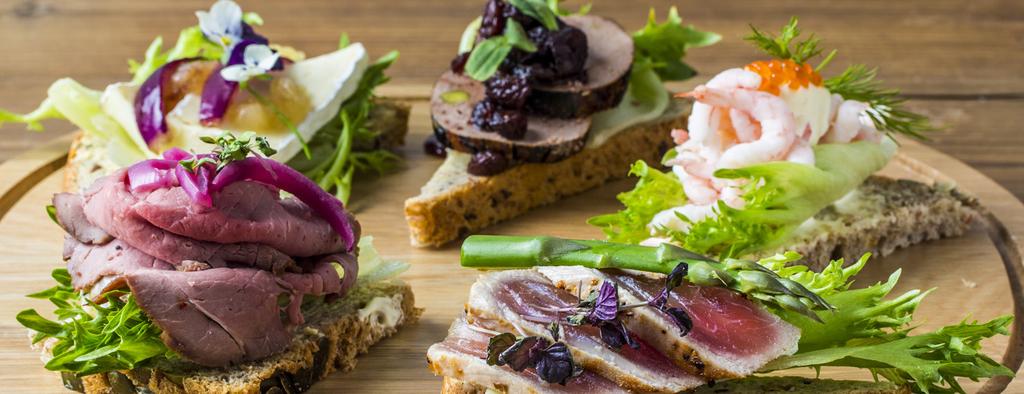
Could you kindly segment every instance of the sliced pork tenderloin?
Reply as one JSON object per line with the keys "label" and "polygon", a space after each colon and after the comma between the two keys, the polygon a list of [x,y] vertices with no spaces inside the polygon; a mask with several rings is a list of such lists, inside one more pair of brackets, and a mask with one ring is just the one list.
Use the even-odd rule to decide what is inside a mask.
{"label": "sliced pork tenderloin", "polygon": [[[797,349],[800,333],[799,329],[782,320],[762,307],[739,294],[723,288],[697,286],[685,282],[670,293],[666,306],[683,308],[693,321],[693,328],[684,336],[669,315],[654,308],[637,308],[631,310],[633,316],[623,320],[629,330],[649,343],[682,367],[713,379],[734,378],[750,375],[770,361],[782,356],[793,354]],[[568,266],[564,267],[542,267],[537,270],[557,286],[575,294],[587,294],[603,281],[609,281],[617,286],[620,303],[631,304],[645,302],[657,296],[664,288],[664,277],[615,270],[601,271],[583,267]]]}
{"label": "sliced pork tenderloin", "polygon": [[585,371],[581,374],[568,380],[564,386],[545,382],[531,368],[518,373],[506,366],[488,366],[486,360],[488,343],[491,336],[479,328],[474,328],[463,318],[459,318],[452,324],[444,341],[432,345],[427,352],[427,357],[430,368],[437,375],[458,379],[481,387],[494,388],[505,388],[507,394],[586,393],[624,393],[628,392],[609,380],[591,371]]}
{"label": "sliced pork tenderloin", "polygon": [[[471,289],[467,309],[469,322],[476,324],[478,320],[495,322],[499,326],[490,328],[515,333],[519,335],[535,335],[551,339],[547,323],[554,321],[563,322],[569,314],[557,311],[575,307],[580,301],[575,295],[560,288],[535,270],[509,270],[482,275]],[[599,328],[590,325],[572,326],[562,323],[563,342],[570,347],[574,359],[585,368],[606,377],[627,390],[650,392],[678,392],[694,388],[705,384],[703,379],[688,372],[678,366],[649,344],[639,338],[633,338],[639,346],[635,349],[627,345],[617,349],[612,349],[602,341]]]}

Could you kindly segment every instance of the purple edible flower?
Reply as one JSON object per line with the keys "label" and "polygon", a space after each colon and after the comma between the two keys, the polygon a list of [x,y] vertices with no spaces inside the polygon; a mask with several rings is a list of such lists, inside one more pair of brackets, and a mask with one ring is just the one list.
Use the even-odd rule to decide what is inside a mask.
{"label": "purple edible flower", "polygon": [[229,50],[235,45],[245,39],[252,40],[262,44],[268,44],[268,39],[256,33],[252,27],[243,21],[243,13],[241,7],[232,0],[220,0],[215,3],[209,11],[197,11],[196,15],[199,21],[199,26],[205,37],[211,41],[219,44]]}

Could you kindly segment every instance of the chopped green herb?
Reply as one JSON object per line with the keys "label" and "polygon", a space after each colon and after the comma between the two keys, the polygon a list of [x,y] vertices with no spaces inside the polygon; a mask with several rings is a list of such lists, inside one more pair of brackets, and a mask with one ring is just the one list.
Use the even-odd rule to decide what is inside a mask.
{"label": "chopped green herb", "polygon": [[549,30],[558,30],[558,25],[557,16],[549,5],[547,0],[508,0],[506,1],[524,14],[538,21]]}

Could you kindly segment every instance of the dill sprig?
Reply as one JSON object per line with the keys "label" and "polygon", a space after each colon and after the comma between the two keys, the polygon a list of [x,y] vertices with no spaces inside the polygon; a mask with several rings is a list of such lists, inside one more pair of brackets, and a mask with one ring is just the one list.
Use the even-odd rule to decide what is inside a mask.
{"label": "dill sprig", "polygon": [[792,60],[797,63],[804,63],[808,60],[821,54],[822,50],[818,46],[820,41],[813,33],[806,39],[798,42],[793,46],[793,42],[802,34],[798,26],[798,17],[792,17],[789,23],[783,27],[779,35],[777,36],[761,31],[751,24],[752,33],[743,39],[751,42],[760,49],[775,58],[786,60]]}
{"label": "dill sprig", "polygon": [[[885,88],[877,78],[877,69],[861,64],[855,64],[850,66],[840,74],[824,81],[825,87],[831,92],[839,95],[848,100],[857,100],[868,104],[870,108],[865,112],[878,130],[890,135],[901,134],[924,140],[923,133],[935,129],[926,116],[904,109],[906,99],[901,96],[899,89]],[[782,28],[778,36],[764,32],[751,25],[752,33],[744,38],[771,57],[782,60],[790,60],[804,65],[809,60],[822,54],[823,50],[819,47],[820,41],[813,33],[805,39],[799,40],[801,32],[798,26],[798,17],[792,17],[789,22]],[[833,49],[814,69],[819,72],[831,62],[837,51]]]}

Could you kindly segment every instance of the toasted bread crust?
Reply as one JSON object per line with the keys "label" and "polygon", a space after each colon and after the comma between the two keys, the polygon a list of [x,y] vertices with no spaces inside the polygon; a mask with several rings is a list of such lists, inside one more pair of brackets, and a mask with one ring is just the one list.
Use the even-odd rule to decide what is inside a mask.
{"label": "toasted bread crust", "polygon": [[593,188],[626,176],[631,164],[637,160],[643,160],[649,163],[658,163],[663,153],[673,145],[669,130],[685,126],[686,115],[666,120],[635,126],[618,133],[596,148],[588,148],[557,163],[528,163],[517,166],[497,175],[486,177],[470,176],[442,194],[409,198],[405,203],[405,213],[413,246],[438,247],[469,233],[520,215],[532,209]]}
{"label": "toasted bread crust", "polygon": [[[86,376],[81,379],[85,394],[102,394],[120,392],[136,392],[139,387],[157,394],[199,393],[254,393],[269,392],[276,388],[284,392],[298,392],[308,390],[311,385],[335,371],[349,371],[355,367],[358,355],[366,353],[371,346],[395,333],[400,326],[414,323],[423,311],[415,307],[415,299],[410,287],[402,282],[371,284],[354,292],[339,302],[345,304],[334,312],[310,322],[296,332],[292,346],[286,351],[265,360],[225,369],[201,368],[187,372],[171,374],[155,369],[141,369]],[[402,296],[402,320],[394,327],[385,327],[376,324],[374,319],[360,319],[356,312],[374,297]]]}
{"label": "toasted bread crust", "polygon": [[978,201],[954,188],[940,184],[926,184],[909,180],[872,176],[859,186],[855,195],[857,209],[837,209],[838,202],[815,215],[816,226],[806,231],[799,231],[780,248],[761,255],[769,255],[788,250],[796,251],[804,257],[800,262],[816,270],[824,268],[830,261],[842,258],[848,263],[855,261],[867,252],[879,257],[888,255],[897,249],[932,240],[963,235],[977,216]]}
{"label": "toasted bread crust", "polygon": [[[368,128],[380,131],[379,137],[371,144],[353,146],[354,150],[392,149],[403,145],[408,131],[408,121],[411,108],[410,104],[398,100],[383,98],[376,98],[374,106],[368,118]],[[69,149],[68,159],[64,167],[64,175],[62,186],[64,191],[75,191],[86,185],[79,185],[79,180],[84,171],[94,172],[100,169],[84,167],[88,164],[80,160],[80,150],[86,149],[87,137],[83,131],[77,131]]]}

